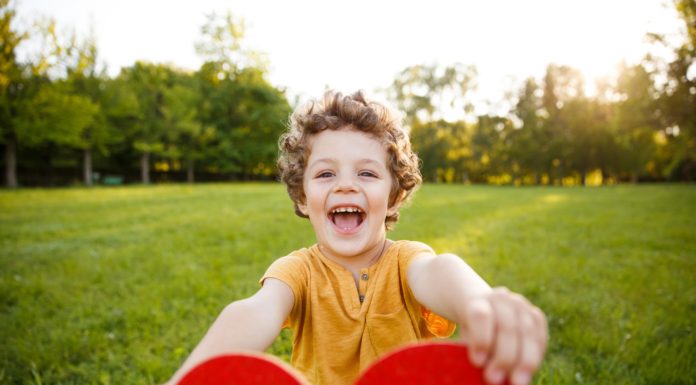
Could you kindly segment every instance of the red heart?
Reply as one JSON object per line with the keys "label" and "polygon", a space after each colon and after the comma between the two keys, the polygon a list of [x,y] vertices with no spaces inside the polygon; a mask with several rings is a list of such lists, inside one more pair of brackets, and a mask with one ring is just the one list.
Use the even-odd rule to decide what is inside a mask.
{"label": "red heart", "polygon": [[[407,346],[385,356],[368,368],[355,383],[355,385],[374,385],[391,384],[408,385],[449,384],[484,385],[482,368],[478,368],[469,363],[467,347],[452,343],[427,343]],[[196,366],[184,376],[178,385],[303,385],[308,383],[298,373],[287,364],[274,357],[263,354],[246,353],[219,356],[206,361]]]}

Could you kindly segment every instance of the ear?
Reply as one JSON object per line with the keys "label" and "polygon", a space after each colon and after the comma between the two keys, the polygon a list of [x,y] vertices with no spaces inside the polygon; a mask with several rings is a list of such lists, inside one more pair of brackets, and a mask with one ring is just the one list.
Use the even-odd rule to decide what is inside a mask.
{"label": "ear", "polygon": [[308,212],[306,203],[297,203],[297,207],[298,209],[303,215],[308,216]]}
{"label": "ear", "polygon": [[391,216],[395,214],[399,211],[400,207],[400,201],[397,201],[391,206],[387,209],[387,216]]}
{"label": "ear", "polygon": [[[387,216],[391,216],[397,213],[399,210],[403,201],[403,197],[400,193],[400,195],[393,197],[393,203],[388,207],[387,212]],[[390,195],[390,200],[391,202],[392,198]]]}

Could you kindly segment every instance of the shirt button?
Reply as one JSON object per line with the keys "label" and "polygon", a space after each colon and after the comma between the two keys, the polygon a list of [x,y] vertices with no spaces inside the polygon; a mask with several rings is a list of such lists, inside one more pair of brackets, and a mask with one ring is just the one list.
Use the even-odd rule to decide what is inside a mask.
{"label": "shirt button", "polygon": [[361,278],[363,279],[361,280],[367,281],[369,277],[368,274],[362,274]]}
{"label": "shirt button", "polygon": [[365,296],[363,295],[359,295],[359,299],[360,303],[364,303],[363,302],[365,298]]}

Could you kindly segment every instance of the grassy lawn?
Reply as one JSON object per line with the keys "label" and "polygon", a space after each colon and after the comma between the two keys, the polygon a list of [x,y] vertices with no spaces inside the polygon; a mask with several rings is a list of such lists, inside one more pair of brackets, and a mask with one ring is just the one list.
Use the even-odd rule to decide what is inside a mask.
{"label": "grassy lawn", "polygon": [[[274,259],[315,240],[308,221],[295,217],[283,187],[274,183],[0,191],[0,384],[156,384],[167,380],[227,303],[255,292],[259,277]],[[551,337],[549,352],[535,384],[693,384],[696,377],[696,324],[696,186],[665,185],[588,188],[524,188],[427,185],[420,190],[389,238],[421,240],[439,251],[459,254],[494,286],[506,286],[527,296],[548,314]],[[270,351],[287,359],[290,353],[290,336],[285,331]]]}

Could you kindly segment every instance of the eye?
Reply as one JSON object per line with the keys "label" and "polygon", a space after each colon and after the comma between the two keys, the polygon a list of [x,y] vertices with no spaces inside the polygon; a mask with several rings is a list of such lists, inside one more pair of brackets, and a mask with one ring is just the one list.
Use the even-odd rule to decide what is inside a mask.
{"label": "eye", "polygon": [[359,172],[359,176],[370,177],[372,177],[377,178],[378,176],[377,174],[371,171],[367,170],[364,170]]}
{"label": "eye", "polygon": [[324,171],[318,174],[317,174],[316,178],[328,178],[333,176],[334,174],[332,172],[328,171]]}

